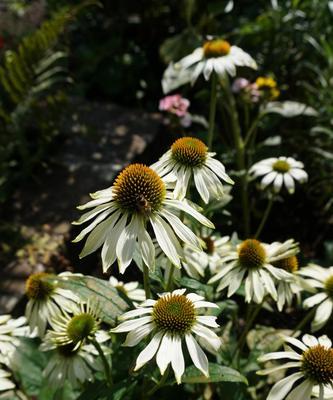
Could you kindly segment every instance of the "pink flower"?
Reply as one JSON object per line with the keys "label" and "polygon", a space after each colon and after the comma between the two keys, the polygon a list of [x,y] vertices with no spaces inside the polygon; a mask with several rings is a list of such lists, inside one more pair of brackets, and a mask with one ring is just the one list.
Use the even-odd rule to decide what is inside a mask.
{"label": "pink flower", "polygon": [[173,114],[177,115],[179,117],[183,117],[185,116],[190,105],[190,101],[186,98],[182,98],[180,94],[177,94],[173,95],[167,96],[161,99],[159,103],[159,110],[162,111],[166,111]]}
{"label": "pink flower", "polygon": [[238,93],[242,90],[243,90],[249,86],[250,84],[249,80],[248,80],[245,78],[238,78],[236,79],[235,79],[232,85],[232,90],[234,93]]}

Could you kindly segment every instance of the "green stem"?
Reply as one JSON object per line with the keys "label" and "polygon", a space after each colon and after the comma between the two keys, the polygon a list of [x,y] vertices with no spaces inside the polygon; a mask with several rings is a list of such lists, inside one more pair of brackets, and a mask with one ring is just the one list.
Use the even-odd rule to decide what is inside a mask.
{"label": "green stem", "polygon": [[249,317],[246,322],[243,332],[238,341],[237,346],[238,347],[236,347],[239,357],[242,352],[246,339],[248,333],[252,327],[255,320],[262,306],[262,303],[256,305],[253,311],[254,312],[249,313]]}
{"label": "green stem", "polygon": [[162,387],[163,387],[168,377],[169,373],[169,365],[166,370],[162,376],[160,380],[147,394],[147,398],[149,398],[151,396],[158,390]]}
{"label": "green stem", "polygon": [[319,400],[324,400],[324,388],[323,384],[320,384],[319,387]]}
{"label": "green stem", "polygon": [[167,283],[166,290],[168,292],[172,290],[173,286],[173,278],[175,267],[173,263],[170,268],[169,275]]}
{"label": "green stem", "polygon": [[255,234],[254,238],[258,238],[260,235],[267,221],[269,215],[271,211],[274,199],[274,196],[271,196],[268,202],[265,210],[261,221],[259,226]]}
{"label": "green stem", "polygon": [[248,199],[248,187],[247,178],[246,161],[245,157],[246,155],[246,151],[245,143],[241,134],[241,129],[239,123],[239,119],[235,99],[232,93],[229,81],[226,77],[224,80],[223,88],[225,91],[226,99],[229,104],[228,110],[230,115],[231,121],[231,125],[234,142],[236,153],[236,159],[237,169],[241,174],[240,182],[241,198],[243,216],[244,226],[244,235],[248,238],[250,231],[250,219]]}
{"label": "green stem", "polygon": [[214,71],[212,74],[211,85],[210,107],[209,114],[209,126],[207,140],[207,145],[210,150],[211,150],[213,142],[215,123],[216,108],[217,100],[217,75]]}
{"label": "green stem", "polygon": [[317,309],[317,307],[313,307],[311,311],[304,316],[304,317],[295,328],[292,333],[291,336],[295,336],[297,332],[301,330],[309,321],[311,321]]}
{"label": "green stem", "polygon": [[145,293],[146,299],[150,299],[151,297],[151,293],[149,279],[149,271],[148,267],[144,262],[143,265],[143,280]]}
{"label": "green stem", "polygon": [[104,353],[100,345],[95,338],[91,342],[96,349],[98,353],[102,360],[104,368],[106,380],[108,385],[111,386],[113,385],[113,381],[111,371],[110,365],[107,359],[106,358]]}
{"label": "green stem", "polygon": [[253,121],[245,136],[244,143],[246,147],[249,143],[253,134],[256,130],[258,123],[264,114],[258,114],[258,115]]}

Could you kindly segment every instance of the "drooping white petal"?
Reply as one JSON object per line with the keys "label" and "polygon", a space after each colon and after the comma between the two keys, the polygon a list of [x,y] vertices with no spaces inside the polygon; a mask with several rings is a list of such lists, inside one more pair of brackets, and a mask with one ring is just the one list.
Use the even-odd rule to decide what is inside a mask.
{"label": "drooping white petal", "polygon": [[78,236],[72,241],[74,242],[79,242],[101,222],[109,215],[112,213],[112,209],[109,208],[97,216],[93,222],[89,224],[86,228],[82,230]]}
{"label": "drooping white petal", "polygon": [[287,397],[286,400],[296,400],[300,399],[305,400],[309,400],[311,399],[312,389],[314,385],[315,384],[308,379],[307,379],[299,385],[293,389]]}
{"label": "drooping white petal", "polygon": [[197,168],[195,169],[194,170],[194,179],[195,185],[203,201],[207,204],[209,200],[209,195],[210,195],[207,187],[205,181],[201,172],[201,168]]}
{"label": "drooping white petal", "polygon": [[122,216],[109,233],[105,240],[102,250],[101,257],[102,257],[103,273],[107,272],[108,268],[113,264],[116,259],[116,246],[120,235],[124,229],[126,225],[127,220],[127,216],[126,214]]}
{"label": "drooping white petal", "polygon": [[164,210],[160,212],[160,214],[165,217],[170,224],[177,235],[181,240],[189,246],[195,249],[201,249],[201,243],[199,239],[178,217],[166,210]]}
{"label": "drooping white petal", "polygon": [[190,215],[202,224],[210,228],[215,228],[214,224],[201,214],[192,207],[183,201],[181,201],[173,199],[167,199],[166,201],[165,199],[165,204],[171,207],[176,208],[189,214]]}
{"label": "drooping white petal", "polygon": [[132,347],[136,345],[150,333],[151,333],[154,328],[154,324],[153,323],[149,323],[147,324],[142,326],[134,330],[129,332],[124,343],[123,342],[122,346],[127,347]]}
{"label": "drooping white petal", "polygon": [[121,213],[120,211],[116,211],[109,217],[104,221],[99,224],[88,236],[85,243],[84,247],[79,256],[81,258],[82,258],[92,253],[100,247],[101,247],[105,240],[109,232],[110,232],[117,221]]}
{"label": "drooping white petal", "polygon": [[174,371],[177,383],[180,384],[181,382],[181,378],[185,370],[185,366],[183,354],[182,349],[181,339],[177,336],[173,337],[173,342],[170,351],[172,351],[172,353],[171,364]]}
{"label": "drooping white petal", "polygon": [[318,329],[322,328],[329,319],[332,313],[333,307],[333,303],[332,301],[329,297],[328,299],[323,302],[323,303],[319,305],[316,311],[315,317],[313,321],[311,326],[313,331],[320,330]]}
{"label": "drooping white petal", "polygon": [[297,372],[277,382],[272,388],[267,398],[267,400],[283,400],[288,393],[291,389],[296,381],[300,379],[304,376],[302,372]]}
{"label": "drooping white petal", "polygon": [[155,266],[155,247],[151,238],[144,226],[142,221],[140,221],[138,237],[138,243],[141,255],[144,262],[147,265],[149,269],[154,270]]}
{"label": "drooping white petal", "polygon": [[205,376],[209,376],[208,361],[207,357],[201,348],[191,334],[186,334],[185,337],[186,344],[191,358],[194,364]]}
{"label": "drooping white petal", "polygon": [[326,299],[328,297],[326,293],[322,292],[324,293],[319,293],[312,296],[306,299],[303,304],[305,308],[311,308],[316,305],[320,303]]}
{"label": "drooping white petal", "polygon": [[180,263],[180,259],[179,257],[182,253],[179,243],[177,239],[169,226],[162,218],[157,215],[153,215],[150,219],[156,238],[160,247],[173,264],[179,268],[181,267]]}
{"label": "drooping white petal", "polygon": [[133,254],[139,230],[139,221],[137,216],[133,215],[131,221],[122,232],[119,237],[116,247],[116,253],[118,261],[119,267],[119,271],[122,275],[131,262],[133,258]]}
{"label": "drooping white petal", "polygon": [[166,333],[163,337],[158,351],[156,357],[156,362],[160,370],[162,376],[164,374],[167,367],[171,361],[172,357],[173,350],[172,348],[173,342],[172,337],[168,334]]}
{"label": "drooping white petal", "polygon": [[151,340],[149,344],[142,350],[138,357],[136,361],[136,365],[134,369],[135,372],[139,369],[150,360],[153,358],[157,351],[161,341],[163,334],[162,332],[157,332]]}

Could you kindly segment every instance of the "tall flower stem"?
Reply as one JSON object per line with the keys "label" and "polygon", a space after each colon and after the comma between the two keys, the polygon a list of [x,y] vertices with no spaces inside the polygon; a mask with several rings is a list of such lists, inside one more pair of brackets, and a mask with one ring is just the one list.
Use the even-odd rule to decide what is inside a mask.
{"label": "tall flower stem", "polygon": [[262,307],[262,303],[256,305],[252,311],[248,313],[249,317],[246,321],[246,323],[243,331],[239,339],[237,344],[236,351],[239,357],[241,355],[246,339],[248,333],[252,327],[255,320]]}
{"label": "tall flower stem", "polygon": [[216,110],[217,98],[217,86],[218,82],[216,73],[214,72],[212,73],[211,84],[211,93],[210,100],[209,121],[209,126],[207,140],[207,145],[210,150],[211,150],[213,142],[215,123]]}
{"label": "tall flower stem", "polygon": [[162,387],[163,387],[165,383],[167,380],[169,373],[169,365],[166,370],[162,376],[159,382],[149,391],[148,391],[147,395],[146,399],[147,398],[151,397],[154,393]]}
{"label": "tall flower stem", "polygon": [[246,148],[244,140],[241,134],[241,129],[240,127],[238,114],[234,97],[231,90],[229,81],[226,76],[223,81],[223,87],[228,105],[227,109],[231,120],[231,125],[235,148],[236,153],[236,157],[237,171],[241,174],[240,181],[241,200],[244,225],[244,235],[248,238],[250,231],[250,219],[248,199],[248,189],[246,161]]}
{"label": "tall flower stem", "polygon": [[255,234],[254,238],[258,238],[260,235],[266,223],[268,218],[271,211],[274,200],[274,196],[272,195],[269,199],[261,221],[259,226]]}
{"label": "tall flower stem", "polygon": [[103,363],[105,374],[106,380],[109,386],[113,386],[113,382],[110,365],[107,359],[106,358],[104,353],[100,345],[95,338],[91,342],[96,349]]}
{"label": "tall flower stem", "polygon": [[147,299],[151,298],[151,293],[149,279],[149,271],[148,267],[144,262],[143,265],[143,280],[145,293],[146,299]]}

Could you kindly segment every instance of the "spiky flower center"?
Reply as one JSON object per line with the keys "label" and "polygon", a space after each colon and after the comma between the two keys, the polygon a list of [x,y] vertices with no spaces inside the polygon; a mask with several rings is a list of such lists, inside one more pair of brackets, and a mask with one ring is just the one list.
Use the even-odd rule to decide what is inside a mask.
{"label": "spiky flower center", "polygon": [[148,215],[160,209],[164,200],[166,192],[165,184],[155,171],[148,167],[142,164],[132,164],[125,168],[117,177],[113,186],[114,199],[119,205],[121,209],[134,213],[138,213],[144,215]]}
{"label": "spiky flower center", "polygon": [[203,49],[205,58],[215,58],[227,55],[230,51],[231,47],[230,43],[224,40],[220,39],[213,39],[215,40],[210,40],[205,42],[203,46]]}
{"label": "spiky flower center", "polygon": [[206,247],[205,248],[205,252],[210,255],[214,253],[215,247],[215,245],[214,240],[209,237],[202,237],[202,239],[204,242]]}
{"label": "spiky flower center", "polygon": [[290,170],[290,166],[288,162],[283,160],[276,160],[278,161],[274,162],[273,167],[272,165],[274,171],[282,173],[285,173],[289,171]]}
{"label": "spiky flower center", "polygon": [[67,334],[69,338],[73,343],[77,343],[89,337],[93,333],[97,330],[97,324],[95,318],[91,314],[87,313],[83,313],[73,317],[68,324],[67,329]]}
{"label": "spiky flower center", "polygon": [[318,384],[328,384],[332,383],[333,377],[333,348],[326,348],[321,345],[317,345],[303,352],[302,359],[302,369],[307,378],[313,381]]}
{"label": "spiky flower center", "polygon": [[27,279],[25,287],[28,298],[36,300],[44,300],[48,298],[52,293],[54,291],[54,287],[52,283],[51,283],[46,280],[54,275],[42,272],[40,273],[35,273],[29,276],[29,278]]}
{"label": "spiky flower center", "polygon": [[331,276],[326,280],[324,284],[326,292],[332,300],[333,298],[333,275]]}
{"label": "spiky flower center", "polygon": [[274,264],[275,267],[283,269],[287,271],[288,272],[293,273],[297,271],[298,269],[298,260],[296,256],[290,256],[290,257],[276,261]]}
{"label": "spiky flower center", "polygon": [[238,257],[240,265],[244,268],[252,269],[253,268],[258,268],[262,267],[265,262],[266,258],[266,252],[263,246],[258,240],[254,239],[248,239],[243,241],[240,246],[238,252]]}
{"label": "spiky flower center", "polygon": [[208,148],[202,141],[196,138],[190,137],[185,137],[179,139],[175,141],[171,147],[172,156],[174,160],[186,166],[191,167],[198,167],[203,165],[206,161]]}
{"label": "spiky flower center", "polygon": [[196,318],[196,315],[193,303],[183,295],[178,295],[168,294],[168,295],[161,297],[155,304],[153,308],[153,319],[158,328],[172,334],[179,334],[181,335],[191,330]]}

